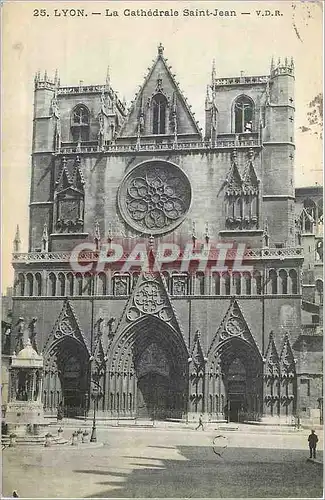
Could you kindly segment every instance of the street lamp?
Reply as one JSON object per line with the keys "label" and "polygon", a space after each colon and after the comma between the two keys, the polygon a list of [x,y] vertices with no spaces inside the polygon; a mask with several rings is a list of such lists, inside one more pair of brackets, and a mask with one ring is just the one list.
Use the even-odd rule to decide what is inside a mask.
{"label": "street lamp", "polygon": [[[103,395],[100,383],[102,377],[104,373],[102,363],[96,363],[91,368],[91,396],[94,402],[92,430],[91,435],[90,442],[97,442],[96,427],[96,412],[98,408],[98,401]],[[93,364],[94,358],[93,355],[90,359],[90,362]],[[105,358],[104,361],[105,363]]]}

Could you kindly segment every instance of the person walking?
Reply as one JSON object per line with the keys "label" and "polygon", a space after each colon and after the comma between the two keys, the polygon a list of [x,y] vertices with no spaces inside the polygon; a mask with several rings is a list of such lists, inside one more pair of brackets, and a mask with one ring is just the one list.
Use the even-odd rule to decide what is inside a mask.
{"label": "person walking", "polygon": [[62,421],[64,414],[63,402],[61,400],[60,402],[57,409],[57,422]]}
{"label": "person walking", "polygon": [[201,426],[203,432],[204,430],[203,424],[203,420],[202,413],[199,417],[199,421],[198,425],[195,430],[198,430]]}
{"label": "person walking", "polygon": [[316,449],[318,440],[318,436],[315,434],[315,430],[311,430],[311,434],[308,436],[308,440],[310,453],[310,458],[312,458],[316,459]]}

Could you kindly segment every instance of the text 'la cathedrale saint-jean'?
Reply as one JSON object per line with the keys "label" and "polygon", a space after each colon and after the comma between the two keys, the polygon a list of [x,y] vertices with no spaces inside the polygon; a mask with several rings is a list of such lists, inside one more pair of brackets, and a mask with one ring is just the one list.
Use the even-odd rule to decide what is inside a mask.
{"label": "text 'la cathedrale saint-jean'", "polygon": [[74,9],[55,9],[51,12],[46,9],[33,9],[33,17],[77,17],[100,16],[112,18],[117,17],[125,17],[129,18],[146,17],[150,18],[155,17],[165,18],[174,17],[218,17],[222,18],[229,17],[236,17],[239,15],[254,15],[258,17],[278,17],[284,15],[278,10],[270,10],[266,9],[255,10],[251,12],[245,12],[234,10],[221,10],[216,8],[208,9],[192,9],[186,8],[179,10],[171,8],[169,9],[146,9],[142,8],[138,9],[134,9],[126,8],[122,10],[105,9],[102,11],[87,11],[84,9],[72,8]]}

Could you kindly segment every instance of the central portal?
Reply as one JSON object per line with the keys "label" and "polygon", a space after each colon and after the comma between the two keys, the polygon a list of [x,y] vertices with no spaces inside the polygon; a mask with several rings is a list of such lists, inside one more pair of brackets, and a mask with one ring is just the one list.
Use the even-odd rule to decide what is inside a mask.
{"label": "central portal", "polygon": [[175,415],[177,413],[181,413],[183,400],[182,395],[182,380],[179,374],[175,368],[175,360],[172,359],[171,352],[165,350],[164,346],[156,342],[152,342],[141,354],[138,359],[136,364],[137,384],[137,415],[139,418],[152,419],[165,419]]}
{"label": "central portal", "polygon": [[229,420],[233,422],[239,422],[241,418],[241,414],[246,410],[247,404],[247,388],[246,371],[244,366],[241,360],[237,357],[230,365],[228,371],[228,402]]}
{"label": "central portal", "polygon": [[154,419],[163,419],[169,417],[170,403],[169,393],[171,382],[168,378],[157,373],[152,373],[152,372],[143,376],[138,382],[138,416],[140,417]]}

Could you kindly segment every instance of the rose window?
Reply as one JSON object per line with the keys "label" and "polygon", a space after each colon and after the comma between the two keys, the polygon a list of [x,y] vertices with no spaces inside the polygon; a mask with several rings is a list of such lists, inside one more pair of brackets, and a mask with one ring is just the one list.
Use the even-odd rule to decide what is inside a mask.
{"label": "rose window", "polygon": [[171,230],[181,223],[189,208],[191,199],[191,189],[189,181],[186,175],[180,168],[173,164],[160,160],[157,160],[144,163],[133,169],[123,180],[119,193],[119,204],[120,210],[125,220],[136,230],[149,234],[160,234]]}

